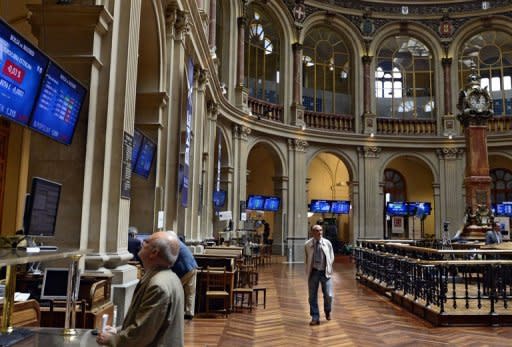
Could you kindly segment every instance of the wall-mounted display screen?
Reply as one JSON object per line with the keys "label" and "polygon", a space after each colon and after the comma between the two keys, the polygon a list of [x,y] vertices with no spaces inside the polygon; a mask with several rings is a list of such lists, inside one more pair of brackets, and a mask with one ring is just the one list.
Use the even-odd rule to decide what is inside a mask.
{"label": "wall-mounted display screen", "polygon": [[350,201],[340,200],[333,200],[335,201],[331,201],[331,210],[330,212],[334,214],[349,214],[350,210]]}
{"label": "wall-mounted display screen", "polygon": [[24,231],[25,235],[38,236],[53,236],[55,232],[55,228],[59,203],[61,190],[61,184],[37,177],[34,177],[32,181],[32,186],[25,219]]}
{"label": "wall-mounted display screen", "polygon": [[249,195],[248,199],[247,200],[247,209],[252,210],[263,210],[264,203],[265,197],[260,195]]}
{"label": "wall-mounted display screen", "polygon": [[142,143],[143,136],[141,132],[136,129],[134,131],[133,139],[132,158],[131,160],[132,172],[135,168],[138,156]]}
{"label": "wall-mounted display screen", "polygon": [[386,208],[386,214],[390,216],[407,216],[409,212],[408,207],[406,202],[388,202]]}
{"label": "wall-mounted display screen", "polygon": [[142,144],[139,152],[134,171],[134,173],[145,178],[148,178],[151,170],[153,159],[155,155],[156,149],[156,144],[148,138],[145,135],[142,140]]}
{"label": "wall-mounted display screen", "polygon": [[311,200],[309,211],[311,212],[318,213],[329,213],[331,209],[331,201],[327,200]]}
{"label": "wall-mounted display screen", "polygon": [[267,196],[269,197],[265,197],[263,209],[265,211],[270,211],[275,212],[279,210],[280,206],[280,198],[275,196]]}
{"label": "wall-mounted display screen", "polygon": [[500,203],[496,205],[496,214],[499,216],[507,216],[511,217],[512,215],[512,204],[508,204]]}
{"label": "wall-mounted display screen", "polygon": [[408,214],[411,216],[417,216],[419,217],[429,215],[431,214],[431,203],[429,202],[408,202]]}
{"label": "wall-mounted display screen", "polygon": [[224,190],[220,190],[218,191],[214,191],[213,194],[213,202],[215,207],[220,207],[224,206],[226,198],[226,191]]}
{"label": "wall-mounted display screen", "polygon": [[9,26],[2,20],[0,20],[0,115],[26,126],[29,121],[44,73],[49,62],[49,58]]}
{"label": "wall-mounted display screen", "polygon": [[61,143],[69,145],[72,140],[79,117],[80,111],[84,101],[86,93],[86,88],[79,83],[57,65],[52,62],[50,62],[37,99],[32,117],[29,123],[29,127]]}

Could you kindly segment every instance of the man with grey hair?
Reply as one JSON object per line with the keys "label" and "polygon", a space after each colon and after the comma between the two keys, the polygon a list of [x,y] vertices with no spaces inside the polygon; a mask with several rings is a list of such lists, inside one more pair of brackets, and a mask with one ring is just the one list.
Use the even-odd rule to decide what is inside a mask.
{"label": "man with grey hair", "polygon": [[141,346],[184,346],[184,297],[182,285],[176,274],[170,269],[175,263],[179,253],[180,244],[178,238],[165,232],[156,232],[144,241],[139,255],[145,270],[145,274],[138,284],[133,295],[132,302],[119,332],[114,328],[109,326],[97,335],[97,342],[102,345],[117,346]]}

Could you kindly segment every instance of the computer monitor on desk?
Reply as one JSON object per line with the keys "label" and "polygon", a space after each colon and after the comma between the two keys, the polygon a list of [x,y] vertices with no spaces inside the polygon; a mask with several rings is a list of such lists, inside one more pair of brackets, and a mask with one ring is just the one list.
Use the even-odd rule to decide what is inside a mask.
{"label": "computer monitor on desk", "polygon": [[46,268],[44,271],[44,275],[43,280],[40,299],[43,300],[66,300],[67,298],[68,277],[69,273],[68,269],[64,268]]}

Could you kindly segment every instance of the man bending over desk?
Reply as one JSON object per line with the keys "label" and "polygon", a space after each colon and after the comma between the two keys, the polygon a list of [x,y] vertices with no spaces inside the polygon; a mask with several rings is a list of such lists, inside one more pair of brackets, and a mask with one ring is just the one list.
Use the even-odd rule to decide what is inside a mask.
{"label": "man bending over desk", "polygon": [[107,326],[106,331],[98,333],[97,342],[102,345],[132,347],[153,346],[157,347],[172,346],[184,346],[184,297],[182,285],[178,277],[171,269],[178,256],[180,244],[178,238],[165,232],[156,232],[143,242],[139,255],[145,269],[145,273],[135,290],[130,307],[124,320],[122,328],[119,332],[113,327]]}

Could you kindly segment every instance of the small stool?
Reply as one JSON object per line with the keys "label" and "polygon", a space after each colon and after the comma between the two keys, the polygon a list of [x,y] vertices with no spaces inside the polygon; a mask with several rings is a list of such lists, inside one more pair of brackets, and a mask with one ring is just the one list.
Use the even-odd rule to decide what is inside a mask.
{"label": "small stool", "polygon": [[[250,312],[251,310],[252,312],[253,302],[252,298],[253,290],[252,288],[234,288],[233,291],[234,303],[233,308],[235,311],[237,307],[244,308],[244,303],[246,297],[247,295],[247,305],[245,308],[248,308]],[[241,296],[240,306],[236,306],[239,300],[239,296]]]}
{"label": "small stool", "polygon": [[259,305],[258,304],[258,294],[261,290],[263,293],[263,304],[265,309],[266,307],[266,287],[252,287],[253,291],[255,294],[255,306]]}

